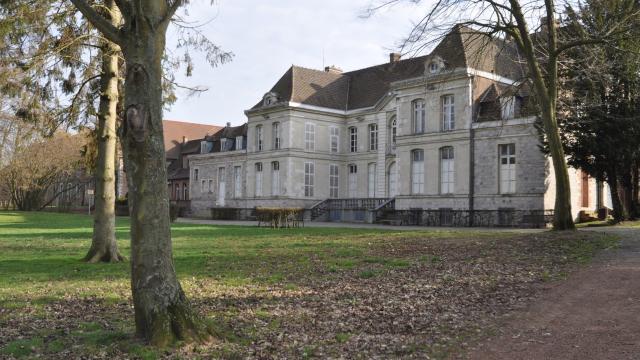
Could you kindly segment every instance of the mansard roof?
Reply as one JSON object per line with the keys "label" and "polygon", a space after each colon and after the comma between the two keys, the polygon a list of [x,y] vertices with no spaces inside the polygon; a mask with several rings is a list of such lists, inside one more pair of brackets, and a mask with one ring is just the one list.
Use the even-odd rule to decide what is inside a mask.
{"label": "mansard roof", "polygon": [[[276,83],[266,95],[276,95],[277,103],[291,102],[340,110],[351,110],[372,107],[389,92],[392,82],[421,77],[425,72],[425,66],[434,59],[442,61],[445,69],[470,68],[506,77],[513,80],[519,80],[524,76],[523,69],[519,62],[515,46],[511,42],[491,38],[486,34],[458,24],[448,33],[443,38],[429,55],[400,60],[343,73],[328,69],[326,71],[310,69],[293,65]],[[271,105],[261,100],[251,110]]]}
{"label": "mansard roof", "polygon": [[223,128],[219,131],[209,136],[205,137],[205,140],[210,141],[220,140],[218,139],[225,138],[234,139],[239,136],[246,136],[247,132],[247,124],[245,123],[239,126],[227,126]]}

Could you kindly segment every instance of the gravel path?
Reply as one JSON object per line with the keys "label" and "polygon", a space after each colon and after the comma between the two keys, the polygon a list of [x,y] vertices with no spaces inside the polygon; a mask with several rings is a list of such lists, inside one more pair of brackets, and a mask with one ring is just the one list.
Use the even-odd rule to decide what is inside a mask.
{"label": "gravel path", "polygon": [[570,275],[568,279],[553,284],[525,311],[512,315],[500,329],[497,335],[472,349],[464,357],[471,359],[640,359],[640,229],[624,228],[599,228],[591,231],[599,231],[620,235],[623,240],[619,248],[604,251],[598,255],[592,264]]}

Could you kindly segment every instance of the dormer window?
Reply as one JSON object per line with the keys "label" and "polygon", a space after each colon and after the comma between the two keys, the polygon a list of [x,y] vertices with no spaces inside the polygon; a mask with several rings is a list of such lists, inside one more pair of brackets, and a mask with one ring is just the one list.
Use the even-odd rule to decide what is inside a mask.
{"label": "dormer window", "polygon": [[222,152],[226,151],[226,140],[225,138],[221,138],[220,141],[220,151]]}
{"label": "dormer window", "polygon": [[278,98],[277,94],[273,92],[268,92],[270,93],[265,94],[263,98],[263,105],[266,106],[272,105],[278,102]]}
{"label": "dormer window", "polygon": [[436,56],[428,63],[428,72],[431,74],[435,74],[439,72],[443,69],[444,69],[444,62],[440,57]]}

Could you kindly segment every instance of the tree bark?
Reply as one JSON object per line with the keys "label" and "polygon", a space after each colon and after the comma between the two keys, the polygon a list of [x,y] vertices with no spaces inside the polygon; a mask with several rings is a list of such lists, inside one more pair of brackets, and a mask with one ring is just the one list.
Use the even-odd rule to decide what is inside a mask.
{"label": "tree bark", "polygon": [[625,220],[635,220],[637,217],[636,205],[634,201],[633,194],[633,177],[630,169],[626,169],[626,170],[620,177],[620,184],[622,196],[622,206],[624,210]]}
{"label": "tree bark", "polygon": [[611,200],[612,200],[613,212],[612,216],[615,223],[623,221],[625,217],[619,192],[617,171],[612,167],[607,174],[607,181],[609,185]]}
{"label": "tree bark", "polygon": [[[91,247],[84,259],[88,263],[107,262],[118,262],[126,260],[118,251],[115,227],[115,172],[117,137],[116,133],[117,113],[117,105],[119,96],[118,83],[119,68],[118,64],[120,47],[112,42],[105,40],[102,46],[102,59],[101,92],[98,119],[98,142],[96,174],[95,206],[93,236]],[[113,0],[105,0],[105,6],[109,9],[112,25],[119,26],[121,19],[120,13]]]}
{"label": "tree bark", "polygon": [[166,25],[159,25],[158,19],[166,15],[166,2],[146,1],[144,12],[134,12],[123,32],[127,34],[123,39],[122,47],[126,63],[125,98],[125,122],[121,140],[124,156],[129,189],[129,198],[131,213],[131,243],[132,289],[137,335],[155,346],[164,347],[177,340],[192,341],[204,341],[210,338],[210,332],[192,310],[177,278],[172,257],[172,246],[170,229],[169,206],[162,122],[162,69],[161,62],[165,47]]}
{"label": "tree bark", "polygon": [[554,0],[545,0],[545,4],[547,20],[547,39],[549,56],[546,63],[546,75],[542,70],[535,46],[532,40],[522,8],[518,0],[510,0],[513,15],[517,25],[517,32],[512,33],[520,48],[523,52],[528,64],[531,78],[535,91],[535,95],[541,109],[541,115],[553,165],[556,183],[556,191],[553,226],[553,230],[576,230],[572,215],[571,204],[570,184],[566,160],[559,132],[556,114],[557,94],[557,39]]}

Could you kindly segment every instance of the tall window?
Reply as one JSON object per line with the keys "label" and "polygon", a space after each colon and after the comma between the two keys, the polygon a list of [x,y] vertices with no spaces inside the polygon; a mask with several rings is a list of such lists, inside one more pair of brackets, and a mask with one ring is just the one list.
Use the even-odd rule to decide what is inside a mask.
{"label": "tall window", "polygon": [[310,123],[306,123],[305,126],[305,150],[308,151],[314,151],[315,149],[315,124]]}
{"label": "tall window", "polygon": [[194,168],[194,181],[198,181],[199,179],[198,180],[199,174],[199,170],[198,168]]}
{"label": "tall window", "polygon": [[242,167],[240,166],[235,166],[234,169],[234,197],[239,198],[243,197],[242,196]]}
{"label": "tall window", "polygon": [[442,117],[443,115],[442,122],[443,120],[442,127],[443,131],[449,131],[455,129],[455,120],[454,99],[454,95],[446,95],[442,97]]}
{"label": "tall window", "polygon": [[425,102],[423,99],[419,99],[412,102],[413,112],[413,126],[415,134],[420,134],[425,132],[426,126],[426,115]]}
{"label": "tall window", "polygon": [[372,163],[368,164],[368,197],[371,198],[375,198],[376,194],[376,187],[377,183],[376,178],[376,169],[377,167],[375,163]]}
{"label": "tall window", "polygon": [[455,176],[454,163],[454,147],[444,147],[440,149],[441,157],[441,184],[440,188],[442,194],[449,194],[454,193],[454,180]]}
{"label": "tall window", "polygon": [[214,180],[210,179],[208,181],[208,193],[213,193],[214,187],[213,189],[214,184],[213,186],[213,181]]}
{"label": "tall window", "polygon": [[411,173],[412,185],[411,190],[413,194],[420,194],[424,193],[424,150],[413,150],[411,154],[412,158],[411,165]]}
{"label": "tall window", "polygon": [[503,144],[499,145],[500,165],[499,171],[500,173],[500,193],[515,193],[516,189],[516,167],[515,144]]}
{"label": "tall window", "polygon": [[202,179],[204,180],[201,180],[201,193],[205,193],[206,191],[206,180]]}
{"label": "tall window", "polygon": [[228,150],[226,149],[227,145],[227,139],[223,138],[221,138],[220,141],[220,151],[222,152]]}
{"label": "tall window", "polygon": [[262,172],[263,168],[262,167],[262,163],[256,163],[255,166],[255,196],[257,197],[262,196],[262,189],[263,183]]}
{"label": "tall window", "polygon": [[314,195],[314,180],[315,174],[314,163],[307,162],[306,164],[305,162],[304,184],[304,191],[305,197],[313,197]]}
{"label": "tall window", "polygon": [[355,127],[351,127],[349,128],[350,146],[350,152],[357,152],[357,146],[358,148],[357,139],[357,128]]}
{"label": "tall window", "polygon": [[181,200],[181,193],[180,186],[179,184],[175,184],[175,192],[174,194],[175,200]]}
{"label": "tall window", "polygon": [[258,125],[257,127],[256,125],[256,151],[262,151],[263,149],[263,132],[262,125]]}
{"label": "tall window", "polygon": [[280,194],[280,189],[279,162],[274,160],[271,164],[272,169],[271,190],[272,196],[279,196]]}
{"label": "tall window", "polygon": [[244,146],[244,140],[243,136],[237,136],[236,139],[235,146],[235,150],[242,150]]}
{"label": "tall window", "polygon": [[397,129],[397,120],[395,116],[391,122],[390,129],[390,139],[389,143],[393,145],[396,145]]}
{"label": "tall window", "polygon": [[348,185],[348,189],[349,197],[353,198],[357,197],[357,165],[353,164],[349,164]]}
{"label": "tall window", "polygon": [[183,184],[183,200],[189,200],[189,193],[187,183]]}
{"label": "tall window", "polygon": [[280,129],[279,122],[275,122],[272,124],[273,144],[273,149],[276,150],[280,149],[281,147]]}
{"label": "tall window", "polygon": [[339,196],[339,169],[338,165],[334,164],[330,164],[330,198],[338,198]]}
{"label": "tall window", "polygon": [[373,151],[377,150],[378,146],[378,128],[377,124],[370,124],[369,127],[369,151]]}
{"label": "tall window", "polygon": [[337,127],[330,127],[330,151],[333,153],[338,153],[339,151],[339,128]]}

